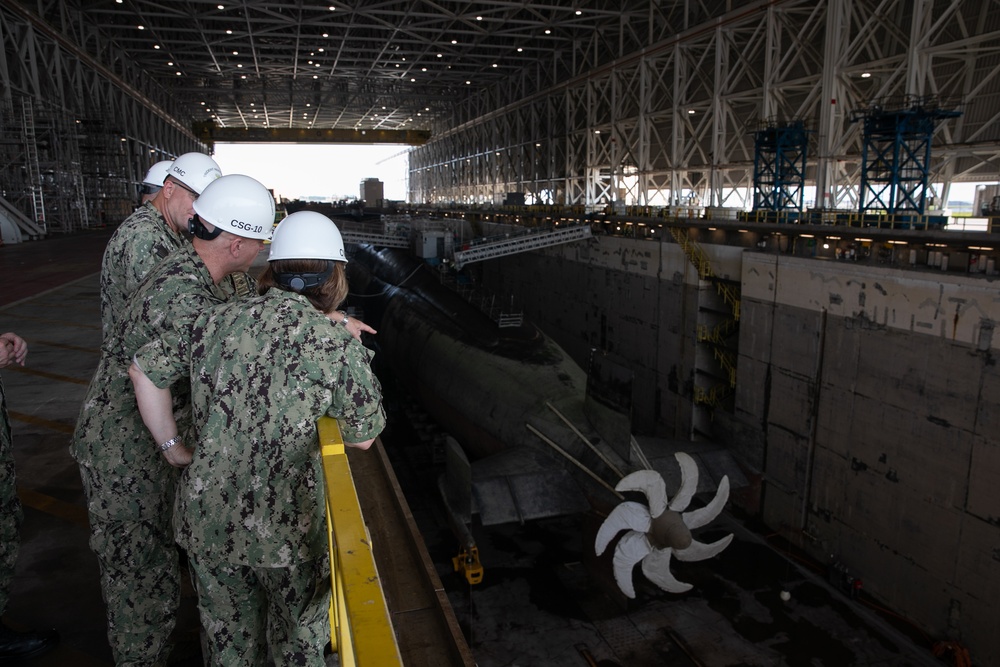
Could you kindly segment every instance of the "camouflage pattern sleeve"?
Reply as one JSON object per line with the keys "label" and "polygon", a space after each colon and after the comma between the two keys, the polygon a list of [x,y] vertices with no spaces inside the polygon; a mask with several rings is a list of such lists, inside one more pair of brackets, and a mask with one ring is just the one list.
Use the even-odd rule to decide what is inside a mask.
{"label": "camouflage pattern sleeve", "polygon": [[[200,311],[223,302],[224,297],[212,280],[208,269],[189,243],[185,243],[149,273],[132,297],[126,310],[118,314],[118,322],[110,334],[105,336],[100,360],[81,409],[71,444],[71,452],[78,463],[107,472],[115,470],[116,474],[129,475],[139,466],[149,464],[147,458],[137,463],[135,457],[146,451],[150,437],[136,407],[133,387],[127,372],[137,350],[173,327],[185,327]],[[172,387],[172,392],[178,429],[185,433],[190,427],[190,383],[186,376]]]}
{"label": "camouflage pattern sleeve", "polygon": [[102,329],[105,337],[109,336],[127,308],[130,299],[148,273],[173,251],[183,245],[184,240],[170,229],[157,209],[147,202],[124,221],[112,236],[104,253],[101,275],[101,303]]}
{"label": "camouflage pattern sleeve", "polygon": [[133,361],[153,383],[160,389],[167,388],[176,382],[187,379],[189,365],[188,356],[190,348],[186,337],[174,328],[142,346],[135,354]]}
{"label": "camouflage pattern sleeve", "polygon": [[342,354],[342,363],[328,366],[332,377],[331,389],[334,395],[333,403],[326,414],[339,420],[341,424],[342,434],[346,442],[362,442],[376,437],[385,427],[386,418],[381,399],[381,387],[370,366],[372,352],[339,326],[338,330],[342,332],[348,339]]}

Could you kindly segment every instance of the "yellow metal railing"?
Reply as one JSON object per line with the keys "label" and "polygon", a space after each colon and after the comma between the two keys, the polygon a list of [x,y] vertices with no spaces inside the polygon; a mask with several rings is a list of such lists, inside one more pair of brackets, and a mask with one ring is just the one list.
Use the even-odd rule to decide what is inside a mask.
{"label": "yellow metal railing", "polygon": [[331,584],[333,592],[331,604],[331,641],[343,667],[395,667],[403,664],[373,556],[370,536],[364,521],[339,426],[334,418],[322,417],[317,422],[324,474],[331,567]]}
{"label": "yellow metal railing", "polygon": [[726,339],[737,330],[738,325],[735,319],[725,319],[714,327],[710,327],[705,324],[698,325],[697,334],[697,338],[699,342],[709,341],[719,345],[724,345]]}
{"label": "yellow metal railing", "polygon": [[708,405],[716,407],[727,397],[733,393],[731,387],[725,383],[720,383],[708,389],[696,385],[694,388],[694,399],[696,403]]}
{"label": "yellow metal railing", "polygon": [[[668,227],[670,233],[698,272],[699,278],[703,280],[709,280],[716,277],[712,268],[710,260],[698,244],[690,240],[685,229],[674,227]],[[730,308],[734,320],[739,320],[740,314],[740,297],[738,291],[732,286],[719,280],[714,280],[713,282],[719,294]]]}

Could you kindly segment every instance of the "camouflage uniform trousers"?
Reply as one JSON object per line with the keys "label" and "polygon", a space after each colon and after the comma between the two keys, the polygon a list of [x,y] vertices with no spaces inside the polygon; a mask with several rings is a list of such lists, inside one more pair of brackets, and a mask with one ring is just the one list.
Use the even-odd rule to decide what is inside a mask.
{"label": "camouflage uniform trousers", "polygon": [[286,567],[259,567],[201,562],[190,553],[190,566],[197,594],[201,623],[207,636],[208,654],[206,664],[221,667],[264,667],[268,665],[307,667],[324,667],[324,649],[330,638],[330,615],[331,582],[328,556]]}
{"label": "camouflage uniform trousers", "polygon": [[[172,509],[177,476],[146,493],[156,511],[130,512],[117,508],[95,507],[95,499],[113,497],[118,490],[123,498],[136,497],[136,480],[107,474],[89,466],[80,465],[80,471],[87,498],[91,528],[90,546],[97,556],[100,567],[102,591],[107,610],[109,644],[117,667],[145,667],[166,665],[171,646],[169,639],[175,624],[175,614],[180,602],[180,573],[178,551],[172,531]],[[140,485],[149,488],[149,484],[139,481]]]}
{"label": "camouflage uniform trousers", "polygon": [[0,615],[6,610],[11,582],[14,576],[20,541],[19,534],[20,526],[23,519],[23,511],[17,495],[12,444],[3,387],[0,382]]}

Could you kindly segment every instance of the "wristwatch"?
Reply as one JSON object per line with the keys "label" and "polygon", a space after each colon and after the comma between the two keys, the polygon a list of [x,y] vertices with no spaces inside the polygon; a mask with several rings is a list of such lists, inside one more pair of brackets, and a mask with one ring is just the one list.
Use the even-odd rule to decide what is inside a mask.
{"label": "wristwatch", "polygon": [[175,445],[181,442],[181,438],[179,435],[170,439],[159,445],[160,451],[164,452],[166,451]]}

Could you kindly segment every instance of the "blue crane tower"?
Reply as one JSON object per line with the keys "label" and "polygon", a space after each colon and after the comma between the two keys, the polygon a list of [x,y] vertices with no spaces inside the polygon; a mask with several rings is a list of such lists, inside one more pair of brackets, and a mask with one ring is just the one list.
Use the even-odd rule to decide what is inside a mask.
{"label": "blue crane tower", "polygon": [[795,219],[801,214],[803,207],[808,141],[808,133],[802,120],[781,121],[769,120],[762,122],[754,134],[755,148],[753,184],[754,188],[753,210],[775,212],[774,218]]}
{"label": "blue crane tower", "polygon": [[851,110],[851,122],[863,121],[863,140],[861,186],[859,201],[859,213],[882,213],[892,215],[899,213],[924,214],[926,206],[932,139],[936,127],[940,120],[961,116],[960,110],[944,108],[936,98],[908,96],[897,102],[870,102],[867,107]]}

